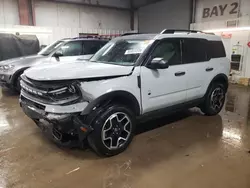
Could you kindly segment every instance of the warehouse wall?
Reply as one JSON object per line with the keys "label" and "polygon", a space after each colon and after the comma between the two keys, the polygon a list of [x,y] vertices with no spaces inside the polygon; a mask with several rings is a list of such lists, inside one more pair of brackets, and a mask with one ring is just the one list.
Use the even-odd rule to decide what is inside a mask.
{"label": "warehouse wall", "polygon": [[250,14],[250,10],[249,8],[250,4],[250,0],[240,0],[242,1],[236,0],[208,0],[210,1],[204,0],[197,0],[195,22],[197,23],[201,22],[205,22],[221,20],[226,20],[238,18],[240,16],[242,17],[247,16]]}
{"label": "warehouse wall", "polygon": [[0,24],[7,25],[7,24],[11,25],[15,25],[19,24],[19,20],[18,5],[17,0],[0,0]]}
{"label": "warehouse wall", "polygon": [[[210,1],[204,0],[197,0],[195,21],[196,23],[223,20],[227,20],[234,19],[240,17],[245,17],[250,15],[250,8],[249,10],[250,5],[250,1],[248,0],[208,0]],[[207,9],[207,13],[205,10],[203,9]],[[203,12],[205,11],[206,13]]]}
{"label": "warehouse wall", "polygon": [[36,24],[38,26],[61,27],[87,28],[90,29],[101,29],[124,30],[130,30],[130,12],[126,10],[122,10],[106,8],[101,8],[82,5],[69,4],[63,3],[58,3],[43,1],[36,1],[34,6],[35,10]]}
{"label": "warehouse wall", "polygon": [[[232,76],[231,80],[234,82],[239,83],[241,78],[250,78],[250,49],[247,45],[250,39],[250,30],[241,30],[242,27],[246,28],[250,27],[250,1],[248,0],[197,0],[195,23],[191,23],[191,28],[197,30],[212,30],[216,35],[221,36],[226,50],[227,56],[230,60],[234,50],[238,49],[236,53],[242,55],[242,58],[239,65],[239,70],[235,70],[231,72]],[[239,27],[237,31],[233,31],[235,27]],[[234,23],[233,25],[227,24],[229,23]],[[229,35],[231,37],[224,37]]]}
{"label": "warehouse wall", "polygon": [[190,0],[165,0],[157,3],[153,4],[140,8],[138,12],[139,22],[139,31],[142,32],[159,32],[165,28],[171,28],[188,29],[190,24],[191,16],[191,5]]}

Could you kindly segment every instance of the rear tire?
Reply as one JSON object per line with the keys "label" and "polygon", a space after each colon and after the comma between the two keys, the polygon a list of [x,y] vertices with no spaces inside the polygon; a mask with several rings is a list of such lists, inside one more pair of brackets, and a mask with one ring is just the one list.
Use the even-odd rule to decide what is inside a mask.
{"label": "rear tire", "polygon": [[215,82],[214,84],[213,82],[209,89],[205,97],[204,103],[202,104],[201,109],[204,114],[210,116],[216,115],[220,112],[224,105],[225,101],[225,96],[226,90],[225,86],[221,83],[219,83]]}
{"label": "rear tire", "polygon": [[88,137],[88,142],[91,147],[98,155],[107,157],[116,155],[124,151],[128,147],[132,140],[134,135],[135,123],[135,117],[130,109],[125,106],[118,104],[111,104],[106,107],[102,109],[99,112],[98,116],[93,120],[91,125],[94,130]]}

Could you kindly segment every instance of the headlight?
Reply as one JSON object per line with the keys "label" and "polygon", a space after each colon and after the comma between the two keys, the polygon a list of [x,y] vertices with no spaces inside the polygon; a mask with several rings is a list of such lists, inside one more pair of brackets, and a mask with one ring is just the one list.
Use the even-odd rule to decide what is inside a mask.
{"label": "headlight", "polygon": [[13,69],[15,66],[13,65],[3,65],[5,66],[0,66],[0,70],[5,70],[5,71]]}
{"label": "headlight", "polygon": [[67,86],[57,89],[50,91],[48,91],[47,95],[52,99],[59,101],[58,100],[70,99],[74,100],[80,97],[80,93],[76,86],[75,87],[72,83],[72,85]]}
{"label": "headlight", "polygon": [[71,94],[75,94],[76,93],[76,89],[74,85],[69,85],[71,86],[65,87],[51,91],[47,92],[50,94],[55,95],[65,94],[67,93]]}

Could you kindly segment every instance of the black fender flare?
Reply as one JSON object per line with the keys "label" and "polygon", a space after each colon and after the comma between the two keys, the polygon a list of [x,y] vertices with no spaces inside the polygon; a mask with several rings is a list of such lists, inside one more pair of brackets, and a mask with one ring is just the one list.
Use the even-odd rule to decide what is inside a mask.
{"label": "black fender flare", "polygon": [[207,93],[212,84],[213,83],[217,81],[221,80],[225,81],[226,85],[224,86],[227,88],[225,88],[227,92],[228,86],[228,78],[225,74],[221,73],[217,75],[211,80],[211,81],[207,89],[206,93]]}
{"label": "black fender flare", "polygon": [[128,104],[136,114],[137,116],[140,115],[141,110],[140,105],[138,101],[135,96],[131,93],[127,91],[119,90],[117,91],[112,91],[101,96],[97,98],[90,102],[88,106],[85,108],[81,114],[82,115],[86,115],[90,113],[94,108],[103,103],[104,103],[105,106],[105,102],[107,103],[111,102],[116,98],[121,98],[126,100],[122,101],[122,102],[127,101],[131,102]]}
{"label": "black fender flare", "polygon": [[29,68],[30,67],[26,67],[22,68],[18,70],[12,75],[11,84],[12,85],[14,86],[15,84],[15,82],[18,76],[20,76],[25,70]]}

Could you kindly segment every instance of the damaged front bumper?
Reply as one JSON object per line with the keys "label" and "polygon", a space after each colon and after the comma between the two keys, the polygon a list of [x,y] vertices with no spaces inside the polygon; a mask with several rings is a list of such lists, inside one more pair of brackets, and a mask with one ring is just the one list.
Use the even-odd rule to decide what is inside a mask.
{"label": "damaged front bumper", "polygon": [[11,74],[3,73],[1,71],[0,76],[0,86],[3,87],[12,88],[13,87],[12,84],[12,75]]}
{"label": "damaged front bumper", "polygon": [[78,104],[64,106],[58,105],[49,105],[39,102],[34,102],[31,97],[22,92],[19,101],[22,108],[25,114],[33,120],[38,126],[44,132],[55,142],[60,145],[65,146],[69,146],[82,144],[90,132],[93,130],[91,126],[84,123],[84,118],[86,117],[80,115],[83,109],[85,109],[88,104],[87,102],[78,103]]}

